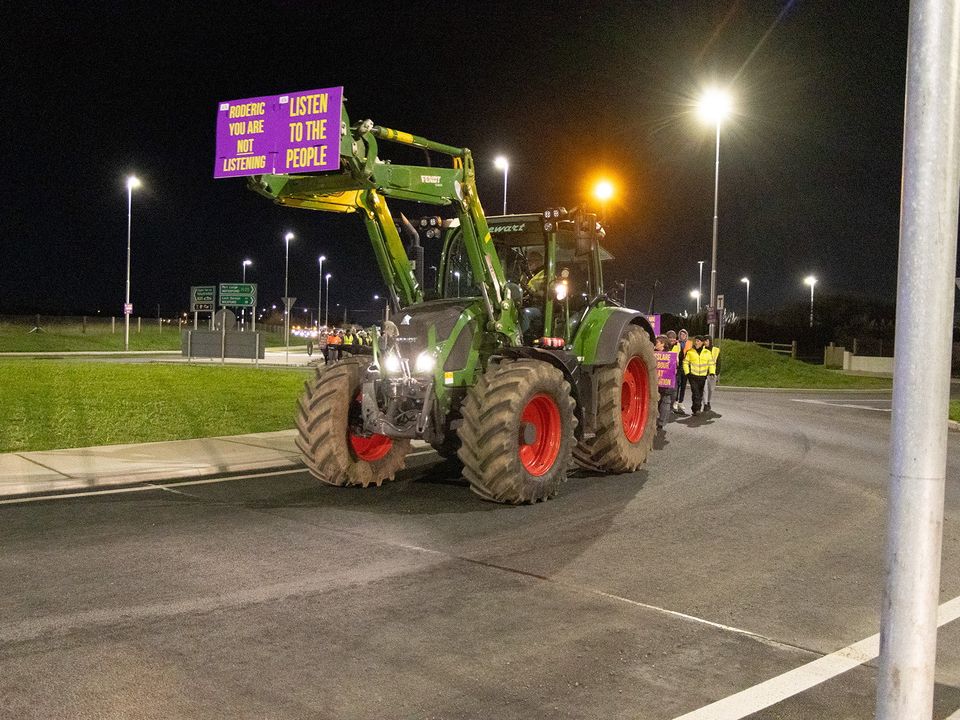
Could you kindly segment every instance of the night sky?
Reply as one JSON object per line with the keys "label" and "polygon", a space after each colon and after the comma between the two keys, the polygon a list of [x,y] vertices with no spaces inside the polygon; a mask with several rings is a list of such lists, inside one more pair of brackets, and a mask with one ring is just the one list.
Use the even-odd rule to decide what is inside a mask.
{"label": "night sky", "polygon": [[290,293],[316,305],[319,254],[328,256],[332,303],[365,310],[382,286],[360,218],[280,208],[247,190],[244,180],[212,180],[216,101],[343,85],[351,116],[474,150],[481,198],[489,215],[501,211],[502,176],[492,161],[501,152],[510,159],[509,211],[527,212],[580,203],[593,179],[608,174],[619,193],[610,210],[607,245],[618,259],[607,276],[628,281],[630,305],[646,308],[654,279],[659,279],[658,310],[693,309],[688,292],[697,286],[697,260],[709,260],[713,211],[714,129],[699,122],[691,105],[704,86],[728,84],[735,96],[736,116],[722,129],[719,208],[719,284],[730,308],[742,307],[741,275],[751,276],[751,310],[772,309],[808,296],[801,278],[812,271],[819,277],[818,292],[851,292],[892,300],[895,290],[908,3],[747,1],[398,3],[264,2],[254,3],[41,3],[7,7],[3,27],[5,191],[1,214],[0,312],[119,313],[123,302],[126,240],[126,174],[137,173],[145,186],[134,193],[132,297],[138,315],[184,311],[190,284],[239,281],[242,258],[254,260],[247,279],[258,283],[261,303],[277,302],[283,288],[283,234],[292,229]]}

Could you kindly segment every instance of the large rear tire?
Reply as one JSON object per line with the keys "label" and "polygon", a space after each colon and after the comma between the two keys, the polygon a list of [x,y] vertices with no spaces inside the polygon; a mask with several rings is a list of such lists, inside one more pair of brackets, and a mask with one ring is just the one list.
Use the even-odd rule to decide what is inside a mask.
{"label": "large rear tire", "polygon": [[628,326],[619,340],[616,362],[598,370],[598,399],[595,437],[579,444],[574,454],[578,464],[587,470],[615,473],[633,472],[644,463],[652,449],[656,432],[657,409],[659,397],[653,346],[646,332],[638,326]]}
{"label": "large rear tire", "polygon": [[305,383],[305,390],[300,399],[296,421],[298,432],[296,443],[302,454],[304,463],[313,476],[325,483],[337,486],[355,485],[365,487],[372,485],[379,486],[385,481],[393,480],[396,472],[403,468],[411,441],[391,439],[379,434],[366,436],[359,432],[359,404],[363,371],[368,363],[361,358],[349,358],[319,369],[314,377]]}
{"label": "large rear tire", "polygon": [[463,422],[458,431],[461,443],[458,454],[464,466],[463,472],[474,492],[488,500],[514,504],[533,503],[552,497],[566,478],[575,441],[574,432],[577,422],[569,385],[560,371],[542,360],[503,360],[498,366],[492,366],[469,391],[462,410]]}

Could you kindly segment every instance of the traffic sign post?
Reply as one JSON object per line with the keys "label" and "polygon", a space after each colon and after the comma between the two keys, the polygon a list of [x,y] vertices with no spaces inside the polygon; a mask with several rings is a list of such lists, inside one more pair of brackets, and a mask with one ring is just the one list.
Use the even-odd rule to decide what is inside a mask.
{"label": "traffic sign post", "polygon": [[253,308],[252,317],[252,330],[256,332],[256,314],[255,309],[257,298],[257,285],[254,283],[219,283],[219,306],[224,307]]}
{"label": "traffic sign post", "polygon": [[289,332],[290,312],[297,298],[295,297],[285,297],[281,298],[285,308],[284,322],[285,352],[285,364],[289,364]]}
{"label": "traffic sign post", "polygon": [[202,286],[191,286],[191,311],[194,315],[194,329],[198,329],[198,312],[208,312],[212,315],[215,311],[216,305],[216,286],[210,285]]}

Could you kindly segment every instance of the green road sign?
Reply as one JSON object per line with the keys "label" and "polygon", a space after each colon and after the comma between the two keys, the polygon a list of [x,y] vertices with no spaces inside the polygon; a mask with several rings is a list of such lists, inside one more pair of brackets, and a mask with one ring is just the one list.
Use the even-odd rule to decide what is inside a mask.
{"label": "green road sign", "polygon": [[256,284],[250,283],[221,283],[219,286],[219,305],[222,307],[252,307],[256,305],[257,289]]}
{"label": "green road sign", "polygon": [[212,312],[215,308],[215,302],[216,286],[191,286],[191,312]]}

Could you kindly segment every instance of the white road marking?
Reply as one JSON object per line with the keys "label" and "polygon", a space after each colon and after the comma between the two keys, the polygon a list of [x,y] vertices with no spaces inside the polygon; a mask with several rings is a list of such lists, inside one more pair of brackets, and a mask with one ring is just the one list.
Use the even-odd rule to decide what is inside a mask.
{"label": "white road marking", "polygon": [[[127,487],[54,494],[50,494],[0,500],[0,505],[21,504],[51,500],[59,500],[104,495],[167,490],[175,492],[177,488],[182,487],[230,482],[262,477],[280,476],[305,472],[305,468],[298,468],[287,470],[203,479],[188,481],[164,483],[146,483],[139,485]],[[435,454],[433,448],[409,453],[407,457]]]}
{"label": "white road marking", "polygon": [[[809,399],[791,398],[792,401],[801,403],[825,405],[831,407],[839,407],[884,412],[892,412],[891,408],[879,408],[858,404],[848,403],[844,403],[836,401],[826,401]],[[890,402],[885,400],[858,401],[861,402]]]}
{"label": "white road marking", "polygon": [[[800,693],[876,658],[879,654],[879,633],[766,681],[674,719],[679,720],[739,720]],[[940,605],[938,612],[938,628],[960,617],[960,596]],[[954,717],[960,717],[960,713],[955,713]]]}
{"label": "white road marking", "polygon": [[946,720],[960,720],[960,709],[958,709],[958,710],[945,719]]}

